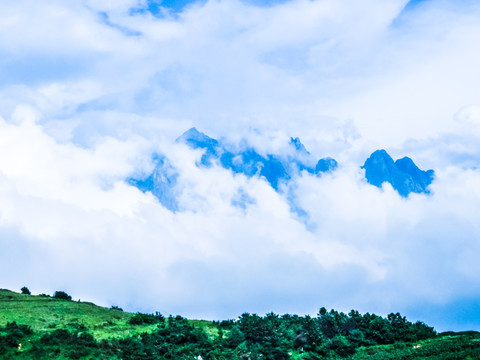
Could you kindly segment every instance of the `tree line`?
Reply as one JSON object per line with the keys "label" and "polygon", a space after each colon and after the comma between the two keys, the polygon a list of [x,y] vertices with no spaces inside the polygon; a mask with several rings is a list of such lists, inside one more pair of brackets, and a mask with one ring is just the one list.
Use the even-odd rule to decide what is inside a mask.
{"label": "tree line", "polygon": [[[373,314],[361,314],[355,310],[345,313],[321,308],[317,316],[279,315],[272,313],[261,316],[254,314],[245,313],[235,320],[214,321],[205,326],[200,326],[180,316],[165,317],[159,313],[153,314],[135,314],[130,320],[130,325],[157,324],[156,329],[152,332],[120,339],[114,339],[98,341],[82,326],[75,330],[57,329],[41,336],[34,342],[27,355],[37,359],[62,357],[76,359],[90,358],[101,359],[147,360],[154,359],[188,359],[219,360],[223,359],[258,360],[310,359],[349,358],[361,347],[390,344],[400,344],[433,338],[437,335],[433,328],[421,322],[412,323],[397,312],[384,317]],[[0,336],[0,355],[7,352],[9,346],[17,346],[23,336],[32,335],[32,330],[24,325],[8,324],[4,331],[7,335]]]}

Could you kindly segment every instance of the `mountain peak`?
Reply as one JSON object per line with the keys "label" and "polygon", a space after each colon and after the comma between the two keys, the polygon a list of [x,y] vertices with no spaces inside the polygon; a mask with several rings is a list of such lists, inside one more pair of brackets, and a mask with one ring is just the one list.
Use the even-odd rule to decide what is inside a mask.
{"label": "mountain peak", "polygon": [[218,141],[197,130],[194,126],[188,130],[184,132],[181,136],[177,138],[177,141],[185,142],[191,145],[197,145],[194,147],[201,147],[203,148],[218,144]]}
{"label": "mountain peak", "polygon": [[369,159],[370,159],[373,161],[385,161],[389,162],[392,161],[393,163],[393,160],[386,150],[382,149],[380,149],[375,151],[370,155]]}
{"label": "mountain peak", "polygon": [[204,135],[206,134],[200,132],[196,127],[192,127],[184,132],[181,136],[185,136],[192,137]]}
{"label": "mountain peak", "polygon": [[197,130],[194,126],[188,130],[179,137],[177,138],[176,142],[182,142],[195,149],[204,149],[205,151],[201,159],[201,164],[206,166],[210,166],[212,157],[218,156],[220,149],[220,145],[218,141]]}
{"label": "mountain peak", "polygon": [[303,154],[308,155],[310,154],[306,149],[305,147],[299,138],[300,137],[293,138],[292,136],[289,143],[289,144],[293,146],[295,149],[297,151]]}
{"label": "mountain peak", "polygon": [[404,157],[395,161],[391,157],[384,149],[377,150],[371,154],[362,167],[365,171],[365,176],[368,182],[374,186],[381,187],[384,182],[389,182],[392,186],[401,196],[406,197],[412,192],[417,193],[429,193],[428,187],[433,180],[434,176],[433,170],[421,171],[409,157]]}
{"label": "mountain peak", "polygon": [[326,157],[319,160],[316,165],[315,169],[315,173],[318,174],[334,171],[338,166],[338,164],[336,160],[330,157]]}
{"label": "mountain peak", "polygon": [[407,157],[404,157],[395,161],[396,166],[404,171],[409,172],[415,172],[420,170],[415,164],[411,158]]}

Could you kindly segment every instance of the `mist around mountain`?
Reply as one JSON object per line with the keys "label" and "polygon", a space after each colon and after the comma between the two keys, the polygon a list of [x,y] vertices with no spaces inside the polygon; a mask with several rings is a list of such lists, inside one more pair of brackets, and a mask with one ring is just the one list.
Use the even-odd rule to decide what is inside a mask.
{"label": "mist around mountain", "polygon": [[[188,130],[177,138],[177,142],[185,144],[192,149],[198,149],[203,152],[197,166],[207,168],[219,166],[230,171],[234,174],[242,174],[248,177],[257,177],[265,180],[275,191],[287,194],[292,210],[300,214],[304,211],[296,205],[294,197],[288,187],[290,182],[304,173],[317,176],[335,171],[339,165],[337,161],[329,156],[315,160],[298,137],[290,139],[289,146],[290,151],[286,154],[261,154],[245,141],[240,145],[231,144],[227,142],[215,139],[199,131],[195,127]],[[375,150],[361,167],[365,172],[365,180],[370,184],[379,188],[385,183],[389,183],[402,197],[407,198],[410,193],[417,193],[430,194],[429,186],[434,179],[434,170],[424,171],[418,168],[410,157],[404,157],[395,161],[391,157],[385,150]],[[174,212],[179,210],[177,198],[179,191],[175,186],[177,184],[178,172],[165,155],[153,154],[152,161],[156,164],[153,172],[143,179],[129,178],[128,182],[144,192],[150,191],[160,202],[163,206]]]}
{"label": "mist around mountain", "polygon": [[[386,313],[399,311],[409,318],[422,318],[442,330],[480,329],[480,229],[478,215],[480,211],[480,66],[480,1],[436,0],[306,1],[240,0],[182,1],[178,0],[64,1],[0,1],[2,85],[0,89],[0,273],[5,274],[3,286],[17,289],[28,279],[33,290],[63,288],[106,305],[114,298],[139,310],[161,309],[194,317],[227,318],[247,309],[254,312],[315,313],[319,303],[334,308]],[[216,142],[209,166],[200,162],[207,149],[174,141],[192,126]],[[421,171],[436,170],[430,185],[421,182],[395,161],[407,155]],[[364,162],[378,149],[385,149],[393,161],[392,172],[384,173]],[[289,171],[288,155],[307,167]],[[367,180],[366,171],[381,173],[374,185]],[[233,155],[224,168],[221,148]],[[248,161],[248,148],[261,157]],[[268,169],[285,171],[271,178]],[[326,173],[334,159],[339,165]]]}

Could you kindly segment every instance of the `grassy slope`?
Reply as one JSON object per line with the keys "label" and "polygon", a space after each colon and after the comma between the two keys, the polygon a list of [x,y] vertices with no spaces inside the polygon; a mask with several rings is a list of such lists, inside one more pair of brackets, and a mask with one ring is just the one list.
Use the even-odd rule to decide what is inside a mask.
{"label": "grassy slope", "polygon": [[[96,339],[121,338],[154,330],[158,325],[131,325],[127,322],[135,314],[105,308],[86,302],[65,301],[43,296],[24,295],[7,290],[0,289],[0,327],[11,321],[31,326],[35,333],[30,340],[32,341],[48,332],[61,328],[72,330],[76,329],[81,325],[85,326]],[[453,359],[480,359],[480,334],[473,332],[468,334],[458,334],[450,333],[445,336],[413,344],[390,345],[362,348],[351,358],[360,360],[367,359],[371,360],[390,359],[436,359],[440,358]],[[217,330],[209,321],[199,320],[192,320],[193,325],[204,329],[211,338],[217,338]],[[294,353],[292,359],[304,359],[301,353]],[[27,343],[22,346],[26,351],[30,346],[27,338]],[[442,352],[446,357],[439,356]],[[455,356],[457,352],[459,356]]]}
{"label": "grassy slope", "polygon": [[129,320],[134,314],[115,310],[108,309],[86,302],[67,301],[41,296],[25,295],[6,290],[0,289],[0,325],[3,326],[8,322],[14,321],[20,324],[30,325],[35,332],[48,332],[60,328],[72,330],[81,325],[85,326],[94,337],[98,339],[104,339],[114,337],[124,338],[125,336],[151,331],[156,328],[156,325],[140,325],[133,326],[128,324]]}

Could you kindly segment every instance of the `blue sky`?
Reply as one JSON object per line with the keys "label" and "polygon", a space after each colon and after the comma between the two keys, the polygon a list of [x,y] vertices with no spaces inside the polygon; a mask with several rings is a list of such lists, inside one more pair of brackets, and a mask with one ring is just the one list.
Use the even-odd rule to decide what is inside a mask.
{"label": "blue sky", "polygon": [[[152,0],[147,2],[147,8],[155,15],[159,13],[159,8],[164,7],[170,9],[172,9],[176,12],[182,11],[185,7],[196,3],[199,4],[203,4],[206,2],[203,0]],[[243,0],[246,4],[258,6],[272,6],[284,3],[290,0]],[[419,2],[423,0],[418,0],[413,2]]]}
{"label": "blue sky", "polygon": [[[337,0],[296,0],[276,2],[212,0],[188,3],[164,1],[153,12],[153,2],[141,0],[102,1],[20,0],[0,4],[0,260],[1,286],[17,290],[26,285],[35,293],[64,290],[76,297],[108,306],[115,304],[132,311],[157,311],[199,318],[234,318],[243,312],[316,313],[320,307],[385,314],[399,311],[413,320],[423,320],[441,330],[480,329],[478,262],[480,251],[480,145],[479,5],[475,1]],[[202,154],[174,141],[192,125],[211,136],[233,144],[249,143],[261,154],[273,153],[289,155],[289,137],[299,137],[315,159],[332,156],[341,164],[331,175],[318,177],[307,174],[294,178],[286,192],[276,192],[260,177],[247,178],[216,166],[207,169],[195,166]],[[436,170],[430,196],[415,194],[403,199],[387,183],[381,190],[367,184],[360,166],[374,150],[384,148],[395,158],[410,156],[420,168]],[[153,153],[163,154],[179,173],[175,189],[180,211],[174,213],[163,207],[152,194],[145,194],[126,182],[128,178],[150,173]],[[289,195],[307,212],[308,222],[290,209]],[[251,200],[243,209],[232,205],[242,196]]]}

